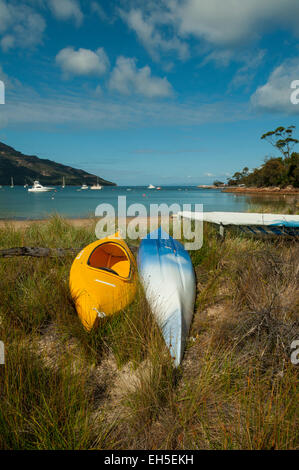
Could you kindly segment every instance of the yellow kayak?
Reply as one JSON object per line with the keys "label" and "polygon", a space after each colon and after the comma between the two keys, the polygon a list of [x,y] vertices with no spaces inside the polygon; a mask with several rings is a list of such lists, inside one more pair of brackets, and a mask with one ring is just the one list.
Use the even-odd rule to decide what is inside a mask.
{"label": "yellow kayak", "polygon": [[133,299],[136,291],[137,279],[137,269],[134,257],[126,243],[123,239],[118,239],[119,234],[117,232],[113,237],[101,239],[94,242],[85,247],[77,256],[72,265],[70,273],[70,286],[71,294],[74,300],[78,314],[85,328],[89,331],[95,326],[99,318],[111,315],[127,306]]}

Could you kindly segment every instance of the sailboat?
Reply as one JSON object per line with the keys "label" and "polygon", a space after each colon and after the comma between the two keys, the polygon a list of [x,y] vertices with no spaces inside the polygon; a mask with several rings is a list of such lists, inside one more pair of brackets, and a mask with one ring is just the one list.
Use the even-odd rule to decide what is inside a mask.
{"label": "sailboat", "polygon": [[151,184],[149,184],[148,189],[155,189],[155,186]]}
{"label": "sailboat", "polygon": [[65,177],[63,177],[62,188],[63,190],[65,187]]}
{"label": "sailboat", "polygon": [[14,184],[13,177],[11,177],[11,183],[10,188],[14,189],[12,188],[14,188]]}
{"label": "sailboat", "polygon": [[101,184],[100,186],[98,182],[98,178],[97,176],[97,181],[96,185],[93,185],[89,188],[92,190],[101,190],[102,188]]}

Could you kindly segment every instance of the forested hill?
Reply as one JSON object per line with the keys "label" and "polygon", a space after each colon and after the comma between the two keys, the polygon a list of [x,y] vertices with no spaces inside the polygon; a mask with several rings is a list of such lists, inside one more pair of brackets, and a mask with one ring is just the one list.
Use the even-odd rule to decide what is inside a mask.
{"label": "forested hill", "polygon": [[[79,169],[76,169],[70,166],[63,165],[47,159],[41,159],[36,156],[26,155],[5,144],[0,141],[0,185],[9,185],[12,177],[15,185],[32,184],[34,180],[38,180],[42,184],[61,185],[64,176],[66,185],[80,185],[84,183],[88,185],[96,184],[97,179],[97,175],[91,174]],[[106,180],[98,176],[99,185],[117,185],[114,183]]]}

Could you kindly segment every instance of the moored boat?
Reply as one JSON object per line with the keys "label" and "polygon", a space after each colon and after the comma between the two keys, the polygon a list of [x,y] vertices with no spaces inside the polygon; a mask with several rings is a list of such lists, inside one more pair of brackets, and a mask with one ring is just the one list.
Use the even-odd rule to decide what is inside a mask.
{"label": "moored boat", "polygon": [[72,265],[70,273],[70,288],[76,307],[79,317],[84,327],[89,331],[96,325],[99,319],[113,314],[126,307],[133,299],[136,291],[137,279],[137,267],[134,257],[126,243],[123,239],[117,237],[120,235],[117,233],[112,237],[105,238],[92,243],[84,248],[77,256]]}
{"label": "moored boat", "polygon": [[28,188],[28,191],[31,192],[45,192],[54,190],[56,188],[51,187],[47,187],[40,184],[39,181],[36,180],[31,188]]}
{"label": "moored boat", "polygon": [[149,304],[160,328],[176,367],[180,364],[193,315],[196,289],[195,276],[191,260],[188,253],[181,243],[171,237],[165,232],[161,228],[149,234],[142,241],[140,245],[138,257],[138,264],[139,272]]}
{"label": "moored boat", "polygon": [[98,177],[97,180],[96,184],[91,186],[90,189],[93,190],[100,190],[103,188],[101,187],[103,186],[99,185],[98,181]]}

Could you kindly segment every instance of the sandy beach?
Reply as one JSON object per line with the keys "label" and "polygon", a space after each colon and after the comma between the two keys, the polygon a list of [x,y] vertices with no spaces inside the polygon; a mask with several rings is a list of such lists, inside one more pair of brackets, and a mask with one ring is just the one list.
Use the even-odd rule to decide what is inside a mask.
{"label": "sandy beach", "polygon": [[[8,224],[16,229],[20,229],[24,228],[24,229],[34,224],[39,224],[37,225],[45,224],[50,220],[48,219],[42,219],[38,220],[0,220],[0,228],[5,228]],[[96,219],[89,218],[85,218],[87,219],[66,219],[69,223],[75,227],[85,227],[93,224],[95,220]]]}
{"label": "sandy beach", "polygon": [[[50,219],[18,220],[9,219],[5,220],[0,220],[0,228],[4,228],[8,226],[11,226],[16,229],[25,229],[30,226],[35,224],[42,225],[48,223]],[[71,225],[78,228],[83,227],[87,227],[91,226],[101,219],[92,217],[90,218],[65,218],[65,220]],[[143,224],[149,224],[151,220],[151,217],[140,217],[139,222]],[[164,216],[159,218],[159,222],[167,220],[168,216]],[[133,217],[127,217],[126,223],[128,223],[133,220]],[[120,221],[116,218],[116,224]],[[119,220],[122,222],[122,219]]]}

